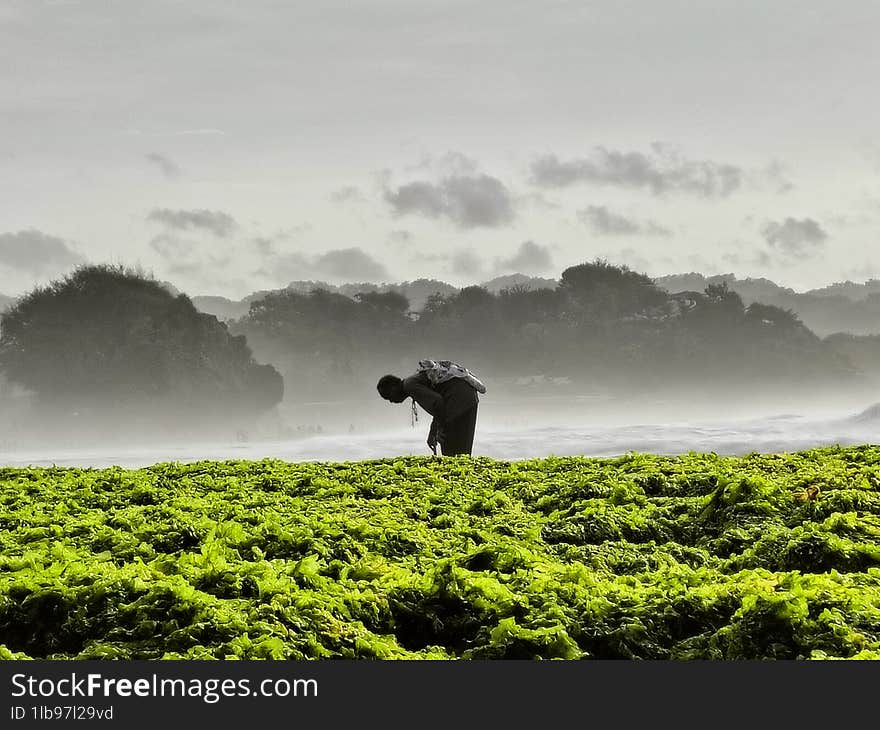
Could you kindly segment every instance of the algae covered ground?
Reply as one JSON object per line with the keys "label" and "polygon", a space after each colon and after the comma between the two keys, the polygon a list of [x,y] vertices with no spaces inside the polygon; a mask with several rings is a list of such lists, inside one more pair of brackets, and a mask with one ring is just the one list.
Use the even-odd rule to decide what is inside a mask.
{"label": "algae covered ground", "polygon": [[0,657],[9,659],[180,658],[563,658],[728,659],[751,658],[880,658],[880,448],[867,446],[729,458],[708,454],[664,457],[636,454],[614,459],[560,458],[507,462],[481,458],[412,458],[350,463],[218,462],[163,464],[140,470],[0,469]]}

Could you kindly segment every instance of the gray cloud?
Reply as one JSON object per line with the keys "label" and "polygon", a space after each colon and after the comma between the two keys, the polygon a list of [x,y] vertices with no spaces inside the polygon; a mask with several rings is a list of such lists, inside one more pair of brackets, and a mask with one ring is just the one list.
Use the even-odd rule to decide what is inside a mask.
{"label": "gray cloud", "polygon": [[302,223],[292,228],[280,230],[270,235],[256,235],[246,240],[246,245],[263,261],[279,255],[279,246],[285,246],[290,247],[290,243],[312,229],[311,223]]}
{"label": "gray cloud", "polygon": [[733,165],[703,160],[687,160],[663,145],[653,145],[653,156],[636,151],[626,152],[597,147],[588,158],[561,161],[554,155],[547,155],[536,160],[531,164],[532,182],[541,187],[554,188],[565,187],[580,182],[603,184],[627,188],[646,189],[655,195],[671,192],[689,193],[708,198],[726,197],[741,187],[744,179],[744,170]]}
{"label": "gray cloud", "polygon": [[389,235],[390,242],[395,245],[401,247],[406,247],[413,243],[415,239],[414,233],[406,230],[393,230]]}
{"label": "gray cloud", "polygon": [[385,198],[395,216],[415,214],[431,218],[446,218],[461,228],[497,227],[509,224],[515,216],[512,195],[506,186],[497,178],[483,174],[479,175],[459,175],[448,177],[437,183],[417,181],[400,186],[396,190],[386,189]]}
{"label": "gray cloud", "polygon": [[545,211],[549,210],[554,211],[561,210],[563,206],[559,203],[547,197],[543,194],[539,192],[534,192],[521,196],[520,199],[524,204],[532,206],[540,210]]}
{"label": "gray cloud", "polygon": [[263,236],[258,236],[252,239],[252,243],[260,256],[267,256],[273,253],[275,249],[275,241],[271,238]]}
{"label": "gray cloud", "polygon": [[220,238],[228,236],[238,228],[236,221],[227,213],[220,211],[212,211],[203,209],[191,210],[176,210],[155,208],[147,216],[145,220],[159,223],[173,230],[202,230],[207,231]]}
{"label": "gray cloud", "polygon": [[360,282],[367,281],[379,282],[388,281],[390,277],[387,270],[383,264],[357,246],[344,249],[335,249],[316,256],[309,256],[299,251],[291,251],[280,253],[273,252],[264,257],[262,267],[256,273],[276,279],[299,280],[310,280],[317,279]]}
{"label": "gray cloud", "polygon": [[0,234],[0,264],[13,270],[38,276],[56,274],[64,270],[85,262],[84,258],[62,239],[33,229]]}
{"label": "gray cloud", "polygon": [[145,156],[147,160],[156,166],[166,178],[173,179],[179,177],[181,170],[179,166],[173,161],[166,157],[153,151]]}
{"label": "gray cloud", "polygon": [[456,151],[450,151],[440,156],[430,155],[424,155],[418,163],[407,168],[411,171],[431,170],[439,174],[454,176],[461,176],[474,175],[478,173],[479,166],[476,160]]}
{"label": "gray cloud", "polygon": [[418,214],[433,218],[437,218],[446,213],[447,205],[442,188],[429,182],[417,181],[399,187],[395,193],[388,189],[385,195],[386,201],[391,205],[395,215]]}
{"label": "gray cloud", "polygon": [[798,219],[788,217],[781,223],[771,221],[766,224],[762,231],[763,237],[770,246],[789,254],[798,254],[815,247],[821,246],[828,237],[827,233],[818,222],[810,218]]}
{"label": "gray cloud", "polygon": [[277,243],[285,239],[283,237],[277,236],[257,236],[251,239],[251,241],[259,256],[264,257],[275,255]]}
{"label": "gray cloud", "polygon": [[[201,286],[217,286],[220,282],[229,281],[226,277],[233,258],[234,246],[233,241],[208,241],[198,235],[198,231],[206,226],[192,226],[197,229],[194,235],[188,235],[175,228],[170,228],[153,237],[148,245],[162,260],[161,268],[170,275],[177,277],[190,277],[199,281]],[[257,249],[261,244],[255,243]]]}
{"label": "gray cloud", "polygon": [[170,259],[167,264],[167,271],[171,274],[177,276],[190,276],[204,280],[206,265],[205,261],[189,260],[178,260]]}
{"label": "gray cloud", "polygon": [[198,244],[194,241],[183,239],[176,235],[168,233],[164,233],[158,235],[151,239],[149,246],[163,258],[171,261],[175,261],[192,256],[198,247]]}
{"label": "gray cloud", "polygon": [[725,253],[722,257],[723,261],[735,267],[750,267],[748,268],[760,267],[765,268],[772,265],[772,258],[766,251],[760,250],[750,250],[752,251],[742,252],[737,251]]}
{"label": "gray cloud", "polygon": [[551,269],[553,265],[552,257],[548,247],[539,245],[532,241],[526,241],[520,245],[515,254],[507,259],[496,260],[495,267],[498,271],[508,271],[527,274],[535,274],[545,272]]}
{"label": "gray cloud", "polygon": [[476,276],[481,275],[484,269],[484,265],[482,260],[472,249],[461,249],[453,254],[450,260],[450,271],[454,274],[460,276]]}
{"label": "gray cloud", "polygon": [[315,270],[318,274],[333,278],[360,281],[368,280],[375,281],[388,279],[388,273],[384,265],[358,247],[344,249],[332,250],[318,257],[314,263]]}
{"label": "gray cloud", "polygon": [[794,190],[795,186],[788,177],[786,167],[776,160],[773,160],[762,172],[764,180],[779,194],[783,194],[788,193]]}
{"label": "gray cloud", "polygon": [[417,263],[434,262],[447,263],[452,259],[452,255],[448,253],[426,253],[423,251],[416,251],[413,255],[409,257],[409,261],[413,263]]}
{"label": "gray cloud", "polygon": [[204,242],[182,238],[174,234],[160,234],[149,241],[149,246],[163,259],[162,269],[175,276],[192,276],[204,284],[215,286],[224,279],[225,273],[232,263],[231,251],[225,250],[207,250]]}
{"label": "gray cloud", "polygon": [[365,202],[366,198],[358,187],[349,185],[350,186],[344,186],[334,191],[330,195],[331,201],[335,203]]}
{"label": "gray cloud", "polygon": [[630,219],[611,211],[605,206],[590,206],[577,212],[579,219],[592,227],[593,231],[600,235],[612,236],[619,235],[634,235],[669,236],[673,233],[668,229],[652,221],[641,222]]}
{"label": "gray cloud", "polygon": [[316,277],[312,264],[301,252],[288,252],[281,254],[272,254],[265,257],[262,265],[255,273],[275,280],[284,279],[303,280]]}
{"label": "gray cloud", "polygon": [[280,240],[299,237],[313,230],[313,225],[309,222],[303,222],[292,227],[278,232],[275,237]]}
{"label": "gray cloud", "polygon": [[578,211],[578,218],[592,226],[594,231],[602,235],[633,235],[640,232],[640,226],[635,222],[620,215],[613,213],[603,206],[589,206],[588,208]]}

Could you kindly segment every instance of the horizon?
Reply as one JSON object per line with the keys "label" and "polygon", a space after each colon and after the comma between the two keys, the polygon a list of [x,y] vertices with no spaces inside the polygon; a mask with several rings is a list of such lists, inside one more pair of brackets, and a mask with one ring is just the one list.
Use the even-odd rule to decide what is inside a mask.
{"label": "horizon", "polygon": [[[468,282],[454,283],[438,276],[424,276],[393,280],[379,280],[353,279],[334,282],[316,278],[308,279],[293,279],[279,286],[270,288],[255,288],[239,296],[234,296],[214,290],[205,290],[198,292],[189,291],[174,281],[160,276],[154,271],[144,270],[117,262],[113,263],[106,262],[94,264],[81,264],[85,266],[123,266],[126,270],[135,271],[162,284],[168,284],[191,298],[220,297],[234,302],[240,301],[256,293],[282,290],[299,283],[313,283],[339,288],[359,285],[383,287],[409,284],[422,280],[432,280],[459,289],[471,286],[483,286],[499,279],[514,277],[526,277],[530,279],[546,279],[558,281],[563,270],[557,274],[533,275],[518,271],[512,271]],[[646,275],[654,281],[672,277],[700,276],[706,279],[725,277],[734,277],[738,282],[765,281],[796,294],[807,294],[837,286],[848,285],[867,286],[880,280],[880,276],[869,277],[861,281],[853,279],[836,280],[808,288],[795,288],[778,279],[760,275],[741,276],[731,271],[721,271],[712,274],[697,270],[679,271],[656,275],[612,261],[606,261],[613,266],[626,267],[635,272]],[[17,299],[42,286],[61,280],[75,269],[71,269],[42,284],[35,284],[17,294],[0,289],[0,296]],[[590,262],[582,261],[571,266]]]}

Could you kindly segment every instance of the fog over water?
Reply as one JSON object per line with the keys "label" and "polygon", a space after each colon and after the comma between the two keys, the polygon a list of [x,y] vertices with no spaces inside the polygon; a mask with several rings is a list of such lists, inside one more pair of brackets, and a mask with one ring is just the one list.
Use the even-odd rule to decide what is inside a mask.
{"label": "fog over water", "polygon": [[[880,404],[861,405],[851,398],[825,399],[794,408],[792,403],[768,402],[763,406],[729,403],[723,408],[706,403],[690,406],[661,400],[637,403],[586,395],[564,399],[510,398],[495,404],[487,395],[481,404],[473,455],[513,460],[559,455],[614,456],[633,451],[677,455],[697,450],[723,455],[792,451],[822,446],[877,443],[880,426]],[[0,465],[13,466],[145,467],[158,462],[273,458],[288,461],[349,461],[409,455],[431,455],[424,441],[431,418],[423,412],[413,425],[408,405],[396,406],[372,399],[353,401],[303,403],[294,411],[300,422],[290,414],[250,432],[238,432],[227,436],[154,438],[140,443],[95,439],[84,441],[56,439],[50,446],[8,440],[0,444]]]}

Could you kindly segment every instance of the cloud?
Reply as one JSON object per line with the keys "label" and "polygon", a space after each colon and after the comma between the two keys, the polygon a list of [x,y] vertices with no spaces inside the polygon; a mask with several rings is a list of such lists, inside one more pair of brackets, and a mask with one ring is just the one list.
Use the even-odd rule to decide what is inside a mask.
{"label": "cloud", "polygon": [[496,260],[495,267],[497,271],[510,271],[520,273],[541,273],[550,270],[554,264],[548,247],[539,245],[532,241],[526,241],[520,245],[516,252],[511,258]]}
{"label": "cloud", "polygon": [[161,257],[163,270],[174,276],[187,276],[198,280],[203,285],[215,286],[223,280],[232,261],[232,253],[228,246],[221,247],[209,246],[203,241],[182,237],[174,232],[165,232],[152,238],[148,246]]}
{"label": "cloud", "polygon": [[198,247],[198,243],[194,241],[181,238],[173,234],[164,233],[156,236],[149,242],[149,246],[164,259],[179,261],[181,259],[191,257],[195,252]]}
{"label": "cloud", "polygon": [[258,234],[244,240],[245,248],[250,247],[255,254],[262,259],[266,259],[279,254],[280,246],[290,246],[291,242],[301,238],[312,229],[312,224],[305,222],[290,228],[277,230],[272,234]]}
{"label": "cloud", "polygon": [[594,232],[600,235],[613,236],[637,235],[660,236],[669,236],[673,233],[668,229],[652,221],[641,222],[630,219],[611,211],[605,206],[589,206],[577,212],[579,219],[585,223],[592,226]]}
{"label": "cloud", "polygon": [[481,275],[484,269],[484,264],[480,257],[471,249],[461,249],[453,254],[450,260],[450,271],[457,276],[474,276]]}
{"label": "cloud", "polygon": [[205,230],[218,237],[225,238],[238,228],[236,221],[227,213],[220,211],[212,211],[203,209],[197,210],[173,210],[155,208],[147,216],[145,220],[159,223],[172,230]]}
{"label": "cloud", "polygon": [[559,203],[547,197],[543,194],[539,192],[534,192],[521,196],[520,200],[524,203],[542,211],[556,211],[561,210],[563,206]]}
{"label": "cloud", "polygon": [[275,249],[275,240],[271,238],[263,236],[254,237],[251,242],[256,249],[258,254],[262,256],[267,256],[272,254]]}
{"label": "cloud", "polygon": [[578,217],[585,223],[592,225],[594,231],[602,235],[633,235],[640,232],[639,224],[624,217],[611,212],[605,206],[589,206],[588,208],[578,211]]}
{"label": "cloud", "polygon": [[450,151],[441,156],[424,155],[420,161],[406,169],[410,171],[420,171],[429,170],[446,175],[456,176],[477,174],[479,166],[476,160],[456,151]]}
{"label": "cloud", "polygon": [[509,224],[515,217],[512,195],[506,186],[494,176],[481,175],[454,175],[435,183],[424,181],[416,181],[402,185],[395,190],[386,188],[385,198],[395,216],[418,215],[434,219],[445,218],[461,228],[498,227]]}
{"label": "cloud", "polygon": [[790,255],[802,253],[811,248],[821,246],[828,237],[827,233],[818,222],[810,218],[796,219],[789,217],[781,223],[770,221],[764,226],[762,233],[765,240],[770,246]]}
{"label": "cloud", "polygon": [[389,239],[392,244],[399,247],[408,247],[415,241],[415,237],[412,232],[405,230],[393,230],[389,235]]}
{"label": "cloud", "polygon": [[447,264],[453,258],[453,254],[447,252],[441,253],[427,253],[421,250],[414,252],[409,258],[410,263],[423,263],[427,262],[436,263],[442,263]]}
{"label": "cloud", "polygon": [[619,151],[597,146],[589,157],[564,161],[553,155],[547,155],[534,161],[531,166],[531,183],[546,188],[560,188],[583,182],[637,189],[646,189],[656,196],[671,192],[687,193],[707,198],[720,198],[727,197],[741,187],[744,179],[744,170],[733,165],[704,160],[687,160],[665,145],[652,145],[653,156],[636,151]]}
{"label": "cloud", "polygon": [[80,264],[85,263],[85,259],[64,240],[33,229],[0,234],[0,265],[16,271],[38,276],[53,275]]}
{"label": "cloud", "polygon": [[390,280],[388,272],[383,264],[357,246],[344,249],[335,249],[316,256],[310,256],[298,251],[277,252],[273,250],[263,258],[263,266],[255,273],[278,280],[312,280],[316,279],[357,282],[381,282]]}
{"label": "cloud", "polygon": [[315,272],[326,277],[356,281],[375,281],[388,279],[388,273],[384,265],[358,247],[333,250],[318,257],[314,263]]}
{"label": "cloud", "polygon": [[418,214],[433,218],[437,218],[446,213],[447,205],[443,191],[440,187],[431,183],[422,181],[417,181],[400,186],[396,192],[386,191],[386,201],[391,205],[395,215]]}
{"label": "cloud", "polygon": [[[765,269],[773,265],[772,257],[765,250],[752,250],[744,252],[736,251],[725,253],[722,257],[722,261],[735,267],[753,269]],[[743,242],[737,242],[737,246],[744,246]]]}
{"label": "cloud", "polygon": [[785,194],[794,190],[795,186],[788,177],[787,170],[783,164],[776,160],[772,160],[762,172],[764,180],[779,194]]}
{"label": "cloud", "polygon": [[330,193],[330,198],[332,202],[341,204],[355,202],[359,203],[367,200],[359,188],[355,186],[344,186]]}
{"label": "cloud", "polygon": [[311,262],[300,252],[287,252],[283,253],[275,253],[265,256],[262,266],[253,273],[278,281],[283,280],[302,280],[314,278],[315,273]]}
{"label": "cloud", "polygon": [[157,166],[162,173],[166,178],[173,179],[179,177],[181,170],[177,164],[168,158],[158,153],[154,152],[145,156],[147,160]]}
{"label": "cloud", "polygon": [[[171,275],[191,278],[199,281],[200,285],[213,287],[223,280],[228,283],[227,274],[237,250],[241,248],[242,242],[231,235],[239,229],[237,223],[226,213],[203,210],[182,210],[154,209],[147,215],[147,220],[161,224],[165,228],[150,240],[148,245],[162,260],[162,268]],[[205,239],[204,232],[211,234],[217,239]],[[255,240],[254,247],[259,251],[261,244]]]}

